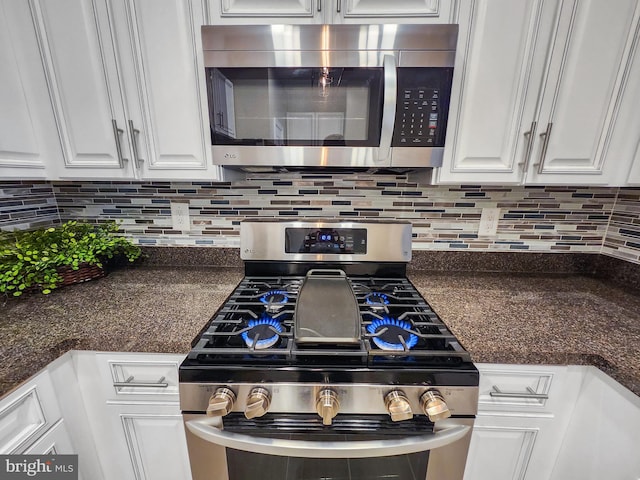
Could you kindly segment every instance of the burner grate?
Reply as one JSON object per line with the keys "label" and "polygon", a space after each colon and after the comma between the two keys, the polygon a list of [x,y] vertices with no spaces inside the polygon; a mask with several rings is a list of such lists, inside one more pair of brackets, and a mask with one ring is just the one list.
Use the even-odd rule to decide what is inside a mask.
{"label": "burner grate", "polygon": [[402,278],[358,277],[350,278],[361,314],[362,336],[360,344],[354,346],[308,347],[297,345],[293,338],[295,306],[303,277],[293,276],[275,277],[245,277],[195,340],[189,356],[203,364],[221,365],[246,364],[330,366],[374,366],[391,367],[436,365],[457,365],[464,362],[471,362],[470,356],[408,279]]}

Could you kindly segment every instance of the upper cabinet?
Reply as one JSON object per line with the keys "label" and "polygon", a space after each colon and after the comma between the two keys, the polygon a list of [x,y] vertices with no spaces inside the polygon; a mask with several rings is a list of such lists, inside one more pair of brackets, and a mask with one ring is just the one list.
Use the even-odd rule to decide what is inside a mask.
{"label": "upper cabinet", "polygon": [[[626,185],[640,186],[640,117],[638,110],[640,103],[640,70],[640,33],[634,46],[632,62],[626,73],[629,79],[625,83],[625,88],[621,97],[616,123],[611,138],[607,161],[615,162],[627,158],[631,159],[630,169],[626,178]],[[626,176],[627,172],[622,162],[620,169],[621,174]]]}
{"label": "upper cabinet", "polygon": [[48,165],[62,163],[63,158],[48,90],[41,62],[39,41],[33,22],[30,3],[0,0],[0,81],[0,179],[45,179],[51,175]]}
{"label": "upper cabinet", "polygon": [[132,148],[131,154],[142,179],[173,179],[178,178],[214,180],[218,178],[218,167],[211,166],[208,114],[200,33],[204,18],[201,1],[193,0],[110,0],[117,48],[120,62],[127,108],[127,131]]}
{"label": "upper cabinet", "polygon": [[393,2],[386,0],[282,0],[266,2],[262,0],[207,0],[208,24],[301,24],[374,23],[452,23],[456,0],[400,0]]}
{"label": "upper cabinet", "polygon": [[461,26],[444,164],[438,173],[438,181],[447,183],[608,184],[623,184],[630,158],[618,155],[628,149],[630,138],[616,138],[614,134],[626,113],[621,109],[624,91],[637,88],[630,74],[638,28],[640,9],[637,0],[562,0],[554,2],[535,0],[516,2],[505,0],[461,0],[458,19]]}
{"label": "upper cabinet", "polygon": [[132,170],[125,128],[124,99],[119,84],[119,75],[109,23],[100,19],[109,18],[105,3],[81,0],[62,0],[53,3],[45,0],[33,0],[33,6],[38,28],[43,40],[43,56],[64,154],[64,163],[56,165],[58,177],[131,178]]}
{"label": "upper cabinet", "polygon": [[61,0],[53,3],[43,0],[29,0],[33,13],[33,20],[37,38],[41,39],[42,62],[65,160],[51,163],[53,172],[48,178],[177,179],[218,179],[219,168],[211,165],[209,158],[206,98],[202,97],[204,90],[204,70],[199,45],[200,26],[204,23],[202,5],[199,1],[161,0]]}

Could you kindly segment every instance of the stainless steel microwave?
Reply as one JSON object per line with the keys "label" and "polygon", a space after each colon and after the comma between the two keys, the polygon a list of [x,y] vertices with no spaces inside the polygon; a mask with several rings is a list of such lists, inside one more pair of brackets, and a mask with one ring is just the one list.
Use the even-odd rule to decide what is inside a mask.
{"label": "stainless steel microwave", "polygon": [[458,29],[457,25],[297,25],[209,26],[201,27],[206,75],[213,163],[219,165],[237,167],[247,171],[290,170],[312,167],[364,168],[369,169],[433,167],[442,163]]}

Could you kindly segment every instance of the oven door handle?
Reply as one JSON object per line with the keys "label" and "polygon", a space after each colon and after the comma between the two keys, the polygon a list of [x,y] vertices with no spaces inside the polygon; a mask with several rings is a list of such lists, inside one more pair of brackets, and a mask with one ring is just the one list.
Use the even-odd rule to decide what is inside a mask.
{"label": "oven door handle", "polygon": [[455,426],[424,435],[391,440],[337,441],[314,441],[256,437],[224,431],[220,427],[220,419],[214,417],[200,419],[186,421],[186,427],[196,436],[208,442],[229,448],[255,453],[279,456],[313,458],[365,458],[401,455],[431,450],[449,445],[461,439],[470,432],[470,427],[463,425]]}

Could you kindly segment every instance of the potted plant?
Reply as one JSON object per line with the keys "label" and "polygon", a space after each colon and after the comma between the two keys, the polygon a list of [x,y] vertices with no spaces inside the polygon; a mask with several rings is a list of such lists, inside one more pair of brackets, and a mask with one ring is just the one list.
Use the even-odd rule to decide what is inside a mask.
{"label": "potted plant", "polygon": [[104,276],[104,262],[115,257],[123,257],[132,262],[141,257],[141,249],[126,238],[116,235],[120,227],[113,222],[97,225],[70,221],[56,227],[27,231],[4,232],[0,238],[0,292],[6,295],[20,296],[24,292],[30,290],[39,290],[46,295],[55,288]]}

